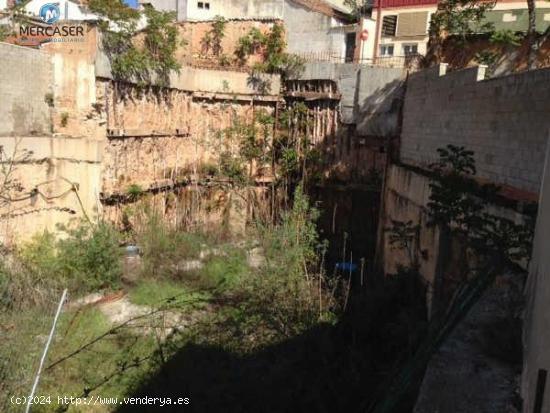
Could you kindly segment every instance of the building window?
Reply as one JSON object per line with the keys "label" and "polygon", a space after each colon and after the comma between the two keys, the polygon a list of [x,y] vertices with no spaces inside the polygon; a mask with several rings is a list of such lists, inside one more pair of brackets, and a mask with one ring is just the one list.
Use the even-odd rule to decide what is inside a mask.
{"label": "building window", "polygon": [[417,54],[418,52],[418,45],[416,44],[406,44],[404,45],[403,46],[403,53],[405,56],[410,55]]}
{"label": "building window", "polygon": [[208,2],[198,2],[198,8],[201,9],[209,10],[210,8],[210,3]]}
{"label": "building window", "polygon": [[394,45],[392,44],[388,44],[384,45],[381,45],[380,48],[380,56],[393,56],[394,54]]}
{"label": "building window", "polygon": [[382,28],[382,36],[395,36],[397,24],[397,15],[388,15],[390,16],[385,16],[383,17]]}

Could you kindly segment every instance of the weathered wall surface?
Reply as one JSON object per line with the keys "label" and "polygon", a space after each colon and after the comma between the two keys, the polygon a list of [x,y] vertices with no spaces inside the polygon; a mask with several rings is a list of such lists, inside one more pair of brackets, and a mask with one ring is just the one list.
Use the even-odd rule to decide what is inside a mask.
{"label": "weathered wall surface", "polygon": [[247,35],[252,28],[257,29],[264,33],[268,33],[276,22],[282,25],[282,21],[273,19],[269,20],[233,20],[226,23],[224,30],[224,35],[220,42],[221,50],[218,57],[215,55],[211,45],[205,44],[205,39],[209,34],[213,26],[214,21],[193,21],[179,22],[178,27],[179,35],[181,39],[185,39],[186,43],[183,47],[179,48],[176,54],[176,59],[184,64],[201,67],[208,67],[223,68],[222,63],[237,69],[246,70],[255,63],[262,60],[259,52],[249,57],[245,62],[241,62],[236,53],[239,43],[239,39]]}
{"label": "weathered wall surface", "polygon": [[14,170],[13,178],[21,184],[21,190],[9,193],[9,198],[16,199],[0,212],[3,217],[0,221],[2,228],[0,236],[5,240],[13,238],[26,238],[43,229],[54,230],[57,223],[65,223],[74,217],[99,213],[100,178],[102,155],[102,140],[105,136],[105,130],[93,106],[96,101],[95,81],[93,60],[96,41],[94,30],[86,32],[85,43],[51,43],[38,50],[3,44],[0,45],[0,76],[4,80],[0,88],[9,87],[5,94],[2,89],[0,104],[0,113],[17,114],[14,110],[21,101],[21,118],[0,118],[0,129],[5,128],[9,133],[0,134],[0,145],[4,150],[4,161],[6,165],[13,164]]}
{"label": "weathered wall surface", "polygon": [[390,137],[399,136],[400,117],[403,104],[405,88],[404,83],[404,70],[397,68],[363,67],[359,73],[354,116],[357,127],[357,135],[362,136]]}
{"label": "weathered wall surface", "polygon": [[0,90],[0,136],[45,135],[51,134],[51,119],[50,108],[47,102],[49,96],[53,96],[52,84],[53,80],[52,62],[49,55],[41,51],[17,46],[5,43],[0,43]]}
{"label": "weathered wall surface", "polygon": [[13,164],[14,173],[12,177],[21,184],[21,190],[3,194],[17,200],[0,211],[0,241],[7,242],[17,239],[23,239],[43,230],[55,231],[57,223],[65,223],[72,218],[84,216],[84,212],[92,217],[100,213],[99,194],[102,153],[102,142],[88,139],[76,139],[57,136],[55,137],[24,137],[0,138],[0,143],[4,148],[7,157],[19,160]]}
{"label": "weathered wall surface", "polygon": [[[288,0],[284,2],[284,19],[287,35],[288,51],[291,53],[304,53],[327,52],[334,53],[334,57],[344,59],[345,55],[345,44],[346,30],[334,24],[332,17],[316,12],[312,11],[301,5]],[[355,28],[350,30],[354,32]]]}
{"label": "weathered wall surface", "polygon": [[179,0],[186,3],[187,17],[192,20],[199,20],[210,19],[218,15],[230,19],[255,18],[268,18],[281,17],[283,12],[283,0],[210,0],[206,2],[210,3],[209,9],[199,9],[196,1],[188,0]]}
{"label": "weathered wall surface", "polygon": [[95,62],[98,38],[97,28],[87,26],[83,42],[67,43],[52,42],[43,46],[44,51],[50,55],[53,63],[53,91],[54,103],[52,108],[53,132],[65,136],[71,136],[76,138],[103,139],[105,135],[104,120],[100,119],[96,105],[97,101],[95,79]]}
{"label": "weathered wall surface", "polygon": [[[406,222],[411,220],[414,225],[420,225],[421,229],[419,238],[420,244],[415,249],[430,251],[419,261],[420,271],[428,284],[434,285],[438,255],[439,234],[436,228],[428,227],[429,218],[426,208],[430,195],[429,178],[397,165],[389,165],[387,169],[383,197],[383,209],[379,228],[391,228],[393,220]],[[399,266],[411,266],[406,251],[392,248],[389,243],[389,235],[388,231],[383,231],[383,241],[379,253],[383,253],[383,269],[385,274],[393,274],[397,272]]]}
{"label": "weathered wall surface", "polygon": [[550,99],[550,69],[543,69],[484,81],[484,68],[474,68],[446,74],[445,64],[436,68],[412,74],[409,79],[406,94],[400,155],[403,162],[424,166],[437,158],[436,150],[449,144],[463,146],[474,151],[479,176],[497,184],[507,185],[537,194],[539,190],[549,127]]}
{"label": "weathered wall surface", "polygon": [[[548,317],[548,304],[550,300],[550,256],[548,252],[548,245],[550,241],[550,149],[546,156],[546,164],[543,175],[541,194],[532,259],[526,290],[526,312],[524,318],[524,367],[522,375],[522,394],[524,402],[523,413],[530,413],[536,411],[535,407],[538,379],[539,373],[543,370],[547,373],[550,369],[550,321]],[[540,386],[543,396],[540,413],[550,413],[549,385],[547,381],[544,387]]]}
{"label": "weathered wall surface", "polygon": [[361,66],[353,64],[323,63],[306,63],[304,70],[297,78],[304,81],[311,80],[331,80],[336,82],[337,86],[337,90],[341,95],[340,105],[341,117],[341,122],[347,124],[354,123],[354,114],[356,99],[356,90],[358,82],[358,74]]}
{"label": "weathered wall surface", "polygon": [[[379,227],[381,238],[378,243],[377,251],[379,261],[385,274],[395,274],[398,270],[399,266],[408,267],[411,263],[406,251],[393,248],[390,242],[390,231],[393,221],[407,222],[411,221],[413,225],[420,225],[418,237],[413,246],[418,256],[419,271],[428,287],[427,304],[430,309],[434,292],[440,301],[450,300],[457,286],[464,281],[462,270],[465,257],[463,247],[460,240],[454,238],[444,240],[436,227],[429,225],[430,217],[428,208],[431,192],[430,187],[431,179],[427,176],[406,166],[390,164],[387,169],[382,197],[382,211]],[[524,212],[511,206],[497,205],[487,205],[487,212],[493,215],[505,218],[519,225],[526,223],[529,218]]]}
{"label": "weathered wall surface", "polygon": [[109,132],[103,164],[102,192],[106,197],[116,193],[125,193],[130,185],[139,185],[144,191],[194,175],[206,164],[217,163],[219,154],[226,143],[219,132],[232,126],[234,121],[251,120],[255,110],[273,111],[274,103],[214,99],[198,97],[192,93],[174,89],[140,89],[131,85],[103,80],[98,82],[98,91],[106,91],[102,105],[106,111],[104,115],[108,121],[107,128]]}
{"label": "weathered wall surface", "polygon": [[397,115],[400,109],[396,107],[395,99],[401,102],[402,85],[405,74],[404,69],[386,68],[378,68],[353,64],[323,63],[308,63],[298,78],[302,80],[317,80],[328,79],[336,82],[338,91],[341,95],[341,121],[346,124],[358,124],[357,132],[364,136],[394,136],[398,128],[398,120]]}

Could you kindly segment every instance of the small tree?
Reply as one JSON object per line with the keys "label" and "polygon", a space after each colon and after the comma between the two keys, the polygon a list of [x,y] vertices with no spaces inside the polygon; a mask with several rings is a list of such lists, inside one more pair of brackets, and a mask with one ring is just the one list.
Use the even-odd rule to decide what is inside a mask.
{"label": "small tree", "polygon": [[110,61],[113,76],[118,80],[133,80],[139,83],[151,83],[151,74],[157,75],[156,82],[166,87],[169,83],[169,76],[172,71],[179,72],[180,66],[175,57],[178,41],[178,32],[173,23],[175,19],[175,13],[155,11],[152,7],[146,7],[143,12],[147,19],[147,27],[143,30],[144,38],[143,45],[139,45],[135,38],[137,34],[137,24],[141,13],[123,4],[121,0],[90,0],[90,9],[108,19],[101,22],[99,26],[103,34],[103,47]]}
{"label": "small tree", "polygon": [[426,59],[427,65],[433,65],[441,62],[442,54],[442,45],[445,38],[449,35],[457,36],[462,42],[468,36],[478,31],[485,31],[493,28],[490,23],[483,23],[486,11],[491,10],[496,3],[496,0],[487,1],[481,0],[443,0],[438,2],[437,10],[432,16],[430,23],[428,49]]}
{"label": "small tree", "polygon": [[216,16],[213,23],[210,31],[206,32],[202,39],[203,51],[207,54],[210,50],[214,56],[219,57],[223,50],[222,41],[225,36],[225,30],[227,22],[224,18],[220,16]]}

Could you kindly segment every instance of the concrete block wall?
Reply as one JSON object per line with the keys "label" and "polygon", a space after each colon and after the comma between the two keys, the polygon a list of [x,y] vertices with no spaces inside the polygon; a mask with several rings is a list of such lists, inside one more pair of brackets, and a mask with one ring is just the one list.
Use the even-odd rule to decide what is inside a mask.
{"label": "concrete block wall", "polygon": [[0,102],[0,136],[35,135],[51,134],[51,121],[50,108],[47,102],[47,96],[52,94],[53,75],[52,62],[49,55],[41,51],[0,42]]}
{"label": "concrete block wall", "polygon": [[550,69],[542,69],[504,77],[485,80],[485,70],[483,66],[446,74],[446,65],[411,74],[408,82],[404,107],[400,154],[402,162],[424,167],[438,158],[437,149],[452,143],[474,151],[479,176],[495,183],[535,193],[539,191],[547,138],[550,127]]}

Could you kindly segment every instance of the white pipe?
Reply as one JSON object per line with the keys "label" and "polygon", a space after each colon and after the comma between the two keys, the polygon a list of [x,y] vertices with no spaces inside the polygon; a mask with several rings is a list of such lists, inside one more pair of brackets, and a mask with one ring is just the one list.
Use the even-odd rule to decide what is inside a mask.
{"label": "white pipe", "polygon": [[40,362],[38,370],[31,392],[27,401],[27,405],[24,413],[29,413],[33,398],[38,385],[42,369],[45,362],[49,347],[53,338],[57,322],[67,295],[68,290],[65,288],[60,301],[57,310],[50,333],[45,347]]}

